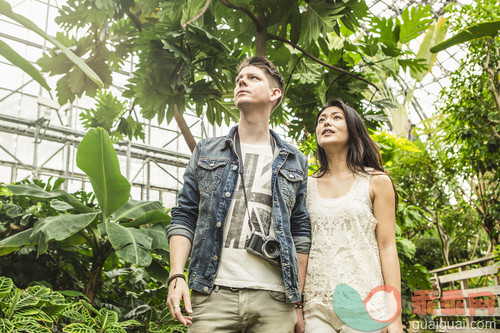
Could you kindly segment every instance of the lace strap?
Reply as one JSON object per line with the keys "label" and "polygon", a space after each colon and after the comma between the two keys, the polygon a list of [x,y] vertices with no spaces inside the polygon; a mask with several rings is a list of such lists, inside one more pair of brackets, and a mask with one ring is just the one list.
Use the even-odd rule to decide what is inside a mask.
{"label": "lace strap", "polygon": [[370,196],[370,178],[374,169],[372,168],[365,168],[366,173],[360,173],[356,174],[355,184],[353,184],[353,188],[352,192],[356,197],[361,199],[372,211],[373,205]]}

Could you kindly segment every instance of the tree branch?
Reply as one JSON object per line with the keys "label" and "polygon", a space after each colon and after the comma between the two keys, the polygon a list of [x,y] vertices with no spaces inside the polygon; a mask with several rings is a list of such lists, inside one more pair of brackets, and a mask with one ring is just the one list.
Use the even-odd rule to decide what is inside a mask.
{"label": "tree branch", "polygon": [[298,45],[291,41],[285,38],[272,34],[268,34],[268,39],[278,40],[288,44],[296,49],[300,51],[305,55],[314,61],[326,67],[347,75],[351,76],[368,84],[374,87],[378,91],[379,91],[378,87],[370,81],[364,78],[361,74],[357,74],[336,66],[331,65],[315,57],[304,49]]}
{"label": "tree branch", "polygon": [[243,6],[236,5],[232,3],[228,0],[220,0],[221,3],[225,6],[229,8],[241,11],[245,13],[254,23],[257,29],[257,31],[261,31],[264,29],[264,25],[250,10]]}
{"label": "tree branch", "polygon": [[[484,214],[484,212],[482,212],[480,207],[474,202],[471,195],[469,197],[470,206],[471,204],[477,212],[481,214]],[[456,187],[462,194],[462,196],[466,198],[468,196],[462,188],[463,187],[458,186]],[[471,179],[471,192],[473,189],[473,185],[474,187],[473,180],[473,179]]]}
{"label": "tree branch", "polygon": [[185,23],[181,25],[181,27],[184,31],[186,29],[189,24],[191,24],[197,20],[202,16],[203,16],[206,11],[208,8],[211,2],[211,0],[207,0],[204,6],[200,12],[201,13],[199,13],[191,19]]}
{"label": "tree branch", "polygon": [[494,83],[496,73],[494,71],[490,66],[490,45],[491,44],[487,43],[487,47],[486,58],[482,65],[483,65],[483,69],[488,75],[488,90],[490,91],[494,101],[496,109],[500,111],[500,96],[497,95],[495,85],[495,81]]}
{"label": "tree branch", "polygon": [[302,60],[303,56],[303,54],[297,61],[292,69],[292,71],[291,71],[286,84],[284,88],[284,93],[286,92],[288,88],[293,74],[299,62]]}
{"label": "tree branch", "polygon": [[127,14],[135,26],[139,31],[142,31],[143,25],[139,18],[138,17],[142,12],[142,8],[138,8],[140,9],[135,13],[131,13],[129,9],[127,12]]}
{"label": "tree branch", "polygon": [[493,136],[500,139],[500,135],[498,133],[496,129],[493,125],[490,125],[490,127],[493,133]]}

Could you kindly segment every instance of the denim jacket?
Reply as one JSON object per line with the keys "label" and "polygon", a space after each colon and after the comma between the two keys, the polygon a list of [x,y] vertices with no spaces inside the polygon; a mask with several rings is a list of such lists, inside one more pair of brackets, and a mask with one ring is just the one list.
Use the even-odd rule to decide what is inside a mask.
{"label": "denim jacket", "polygon": [[[204,293],[210,293],[213,288],[222,249],[224,224],[238,180],[238,156],[235,151],[233,139],[238,126],[234,126],[227,136],[201,140],[197,145],[184,173],[184,184],[178,195],[178,206],[173,208],[171,212],[172,218],[167,230],[168,237],[179,235],[187,237],[192,245],[189,269],[189,288]],[[271,130],[271,134],[275,141],[277,149],[272,167],[272,213],[276,237],[281,247],[281,264],[287,302],[296,302],[301,299],[298,284],[298,265],[296,253],[309,253],[310,243],[310,223],[305,201],[307,185],[307,160],[299,150],[283,142],[276,133]]]}

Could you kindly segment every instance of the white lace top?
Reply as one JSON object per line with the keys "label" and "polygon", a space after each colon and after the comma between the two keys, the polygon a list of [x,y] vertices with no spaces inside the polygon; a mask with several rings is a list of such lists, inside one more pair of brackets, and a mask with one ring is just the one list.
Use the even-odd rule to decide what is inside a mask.
{"label": "white lace top", "polygon": [[305,301],[305,310],[316,304],[332,307],[333,294],[335,287],[339,284],[346,284],[355,289],[364,301],[370,291],[383,283],[378,246],[375,231],[377,222],[373,215],[373,206],[369,194],[369,174],[358,174],[355,178],[353,185],[347,194],[339,198],[331,199],[324,199],[319,196],[316,178],[309,177],[307,193],[307,208],[310,215],[312,230],[312,241],[307,269],[304,291]]}

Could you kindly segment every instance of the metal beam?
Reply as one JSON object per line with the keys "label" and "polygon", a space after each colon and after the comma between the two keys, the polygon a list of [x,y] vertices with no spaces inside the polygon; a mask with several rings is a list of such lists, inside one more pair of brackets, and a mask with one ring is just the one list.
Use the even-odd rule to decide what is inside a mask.
{"label": "metal beam", "polygon": [[[59,176],[68,180],[74,180],[79,181],[88,182],[88,177],[83,173],[72,173],[67,179],[64,174],[64,170],[55,169],[49,168],[39,168],[40,174],[48,176]],[[13,169],[22,169],[30,171],[32,169],[28,166],[22,165],[22,167],[16,162],[0,160],[0,166],[7,166]],[[173,193],[177,194],[178,190],[173,188],[158,186],[151,186],[151,190],[158,191]],[[132,186],[136,187],[140,187],[145,186],[145,184],[138,182],[133,182]]]}
{"label": "metal beam", "polygon": [[[130,144],[132,150],[130,154],[132,158],[144,159],[148,158],[162,164],[170,165],[178,167],[185,168],[188,162],[190,155],[155,147],[152,147],[145,144],[135,143]],[[45,128],[45,134],[38,136],[39,139],[66,144],[71,144],[77,146],[86,133],[67,127],[57,126],[48,124]],[[4,115],[0,115],[0,121],[15,124],[22,126],[11,126],[0,123],[0,132],[16,134],[28,137],[36,138],[36,121]],[[115,144],[115,149],[119,155],[127,155],[128,141],[120,141]]]}

